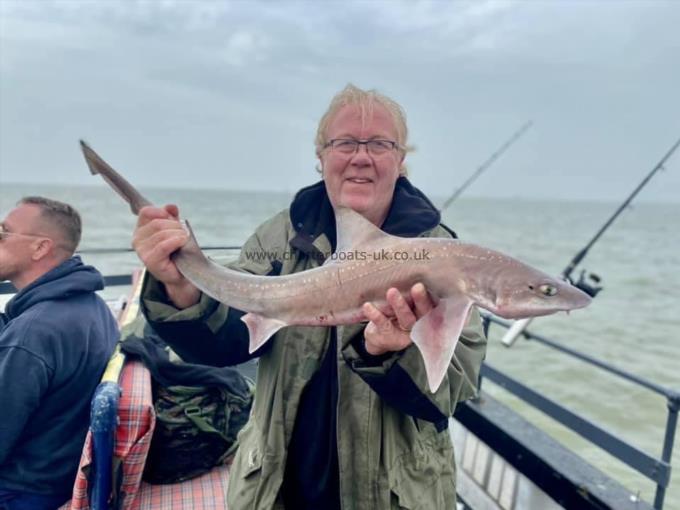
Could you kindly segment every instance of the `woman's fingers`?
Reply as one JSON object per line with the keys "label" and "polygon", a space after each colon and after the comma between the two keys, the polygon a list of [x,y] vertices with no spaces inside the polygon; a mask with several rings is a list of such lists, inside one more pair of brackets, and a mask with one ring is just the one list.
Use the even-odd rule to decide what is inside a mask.
{"label": "woman's fingers", "polygon": [[411,304],[409,304],[399,291],[395,288],[389,288],[386,294],[387,303],[391,306],[394,311],[394,322],[397,328],[408,333],[411,330],[417,320]]}
{"label": "woman's fingers", "polygon": [[140,209],[137,225],[133,235],[133,247],[149,272],[160,282],[164,284],[169,298],[179,309],[187,308],[198,302],[200,298],[200,291],[180,273],[170,256],[183,246],[189,240],[189,235],[179,220],[179,208],[172,203],[161,208],[151,206]]}
{"label": "woman's fingers", "polygon": [[178,208],[172,204],[161,208],[149,206],[142,209],[139,214],[137,225],[134,232],[132,245],[141,260],[150,272],[160,281],[167,284],[174,284],[182,282],[183,278],[170,258],[173,253],[184,245],[188,239],[188,235],[181,223],[177,220]]}
{"label": "woman's fingers", "polygon": [[377,332],[383,333],[388,333],[392,331],[393,327],[391,320],[386,316],[371,303],[365,303],[362,309],[367,319],[374,325]]}
{"label": "woman's fingers", "polygon": [[366,351],[373,355],[379,355],[391,351],[397,351],[402,350],[410,345],[411,341],[409,331],[398,323],[396,317],[391,318],[386,315],[371,303],[364,303],[362,310],[369,322],[364,332],[365,344]]}
{"label": "woman's fingers", "polygon": [[411,295],[414,305],[416,317],[419,319],[431,311],[435,305],[425,287],[422,283],[416,283],[411,289]]}

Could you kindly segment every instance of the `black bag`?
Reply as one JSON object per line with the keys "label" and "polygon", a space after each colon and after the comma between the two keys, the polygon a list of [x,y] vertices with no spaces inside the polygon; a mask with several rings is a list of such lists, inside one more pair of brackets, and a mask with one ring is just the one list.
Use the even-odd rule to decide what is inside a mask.
{"label": "black bag", "polygon": [[156,414],[156,422],[143,475],[143,480],[153,484],[175,483],[197,477],[228,460],[236,450],[238,433],[248,420],[253,399],[255,384],[232,367],[217,367],[169,361],[169,352],[162,341],[147,324],[133,327],[138,333],[127,335],[121,345],[121,351],[139,358],[151,372],[154,407]]}
{"label": "black bag", "polygon": [[220,386],[163,386],[154,381],[153,388],[156,423],[143,476],[144,480],[153,484],[176,483],[196,477],[223,463],[231,457],[237,448],[237,435],[248,419],[252,402],[252,393],[245,396],[237,395]]}

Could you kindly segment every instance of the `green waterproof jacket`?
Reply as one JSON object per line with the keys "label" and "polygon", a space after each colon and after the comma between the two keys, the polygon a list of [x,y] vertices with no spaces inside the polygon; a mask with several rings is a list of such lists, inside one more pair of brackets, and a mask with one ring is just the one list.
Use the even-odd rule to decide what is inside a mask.
{"label": "green waterproof jacket", "polygon": [[[457,403],[475,395],[479,369],[485,354],[486,342],[478,313],[474,309],[468,326],[464,329],[444,381],[436,393],[429,393],[422,357],[415,345],[393,355],[377,366],[365,362],[355,347],[355,336],[363,334],[364,324],[337,327],[338,400],[337,433],[341,505],[343,510],[410,509],[433,509],[451,510],[455,508],[455,468],[453,446],[448,428],[437,427],[432,422],[412,417],[385,403],[364,379],[386,377],[396,364],[407,373],[428,400],[445,416],[451,416]],[[331,328],[292,326],[281,329],[270,341],[272,345],[259,359],[256,394],[251,417],[239,436],[240,446],[231,467],[228,500],[229,510],[283,509],[279,492],[283,480],[287,449],[295,423],[299,401],[306,384],[318,368],[330,343]],[[240,258],[230,267],[255,274],[271,274],[273,263],[280,265],[280,275],[295,273],[320,266],[322,260],[294,247],[293,239],[300,239],[287,209],[262,224],[244,245]],[[204,295],[195,306],[180,311],[169,305],[161,287],[150,277],[143,292],[143,309],[150,320],[158,323],[196,321],[216,333],[226,320],[229,309]],[[309,248],[323,254],[331,253],[332,242],[322,233],[313,239]],[[451,237],[448,229],[438,226],[420,234],[425,237]],[[265,253],[270,255],[259,260],[246,254]]]}

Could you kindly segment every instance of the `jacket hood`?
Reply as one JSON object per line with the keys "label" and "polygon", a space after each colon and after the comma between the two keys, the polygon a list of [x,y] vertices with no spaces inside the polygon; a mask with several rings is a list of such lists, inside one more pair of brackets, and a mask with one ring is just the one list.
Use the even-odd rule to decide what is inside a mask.
{"label": "jacket hood", "polygon": [[29,308],[42,301],[61,299],[80,293],[90,293],[104,288],[104,282],[101,273],[93,267],[84,264],[79,256],[74,256],[41,276],[19,292],[6,304],[6,315],[9,320],[16,317]]}
{"label": "jacket hood", "polygon": [[[440,224],[441,217],[439,211],[421,191],[412,185],[406,177],[401,176],[397,179],[392,202],[385,221],[381,229],[389,234],[405,237],[416,237],[434,228]],[[336,229],[334,212],[327,193],[324,180],[302,189],[296,194],[290,208],[290,219],[297,233],[294,244],[299,248],[304,249],[304,245],[311,244],[320,234],[326,234],[334,250],[336,243]]]}

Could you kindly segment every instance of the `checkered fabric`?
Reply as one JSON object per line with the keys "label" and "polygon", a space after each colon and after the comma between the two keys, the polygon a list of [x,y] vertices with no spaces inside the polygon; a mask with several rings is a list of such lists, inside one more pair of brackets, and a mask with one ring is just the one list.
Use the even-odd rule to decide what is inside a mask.
{"label": "checkered fabric", "polygon": [[[125,362],[120,375],[121,396],[118,410],[119,424],[117,428],[114,446],[114,458],[122,463],[120,500],[119,510],[227,510],[226,497],[229,470],[229,466],[220,466],[201,476],[178,484],[151,485],[141,480],[155,424],[155,416],[152,397],[150,373],[142,363],[133,360]],[[71,500],[59,510],[90,510],[88,495],[88,482],[85,472],[92,463],[92,437],[89,431],[84,446]],[[134,291],[128,305],[118,319],[121,325],[130,322],[139,312],[139,292],[143,275],[139,271],[135,276],[133,286]]]}
{"label": "checkered fabric", "polygon": [[[119,419],[114,446],[114,458],[122,461],[121,496],[121,510],[132,508],[133,503],[137,497],[155,423],[155,414],[153,409],[150,373],[139,361],[127,361],[121,374],[120,383],[122,392],[118,412]],[[73,510],[90,510],[89,501],[87,496],[88,482],[84,470],[92,461],[92,452],[91,435],[89,432],[85,443],[71,502],[61,508]]]}
{"label": "checkered fabric", "polygon": [[[122,459],[121,510],[227,510],[226,493],[228,482],[229,466],[221,466],[197,478],[180,483],[163,485],[152,485],[141,481],[145,461],[148,453],[155,420],[152,404],[150,375],[148,371],[139,361],[127,361],[121,375],[122,393],[119,408],[120,424],[117,428],[114,455],[117,459]],[[88,433],[84,448],[71,502],[62,507],[63,510],[90,510],[89,501],[87,496],[88,482],[82,468],[90,465],[92,460],[91,435]]]}
{"label": "checkered fabric", "polygon": [[220,466],[197,478],[180,483],[167,485],[150,485],[143,481],[135,500],[130,508],[134,510],[227,510],[226,495],[229,472],[229,466]]}

